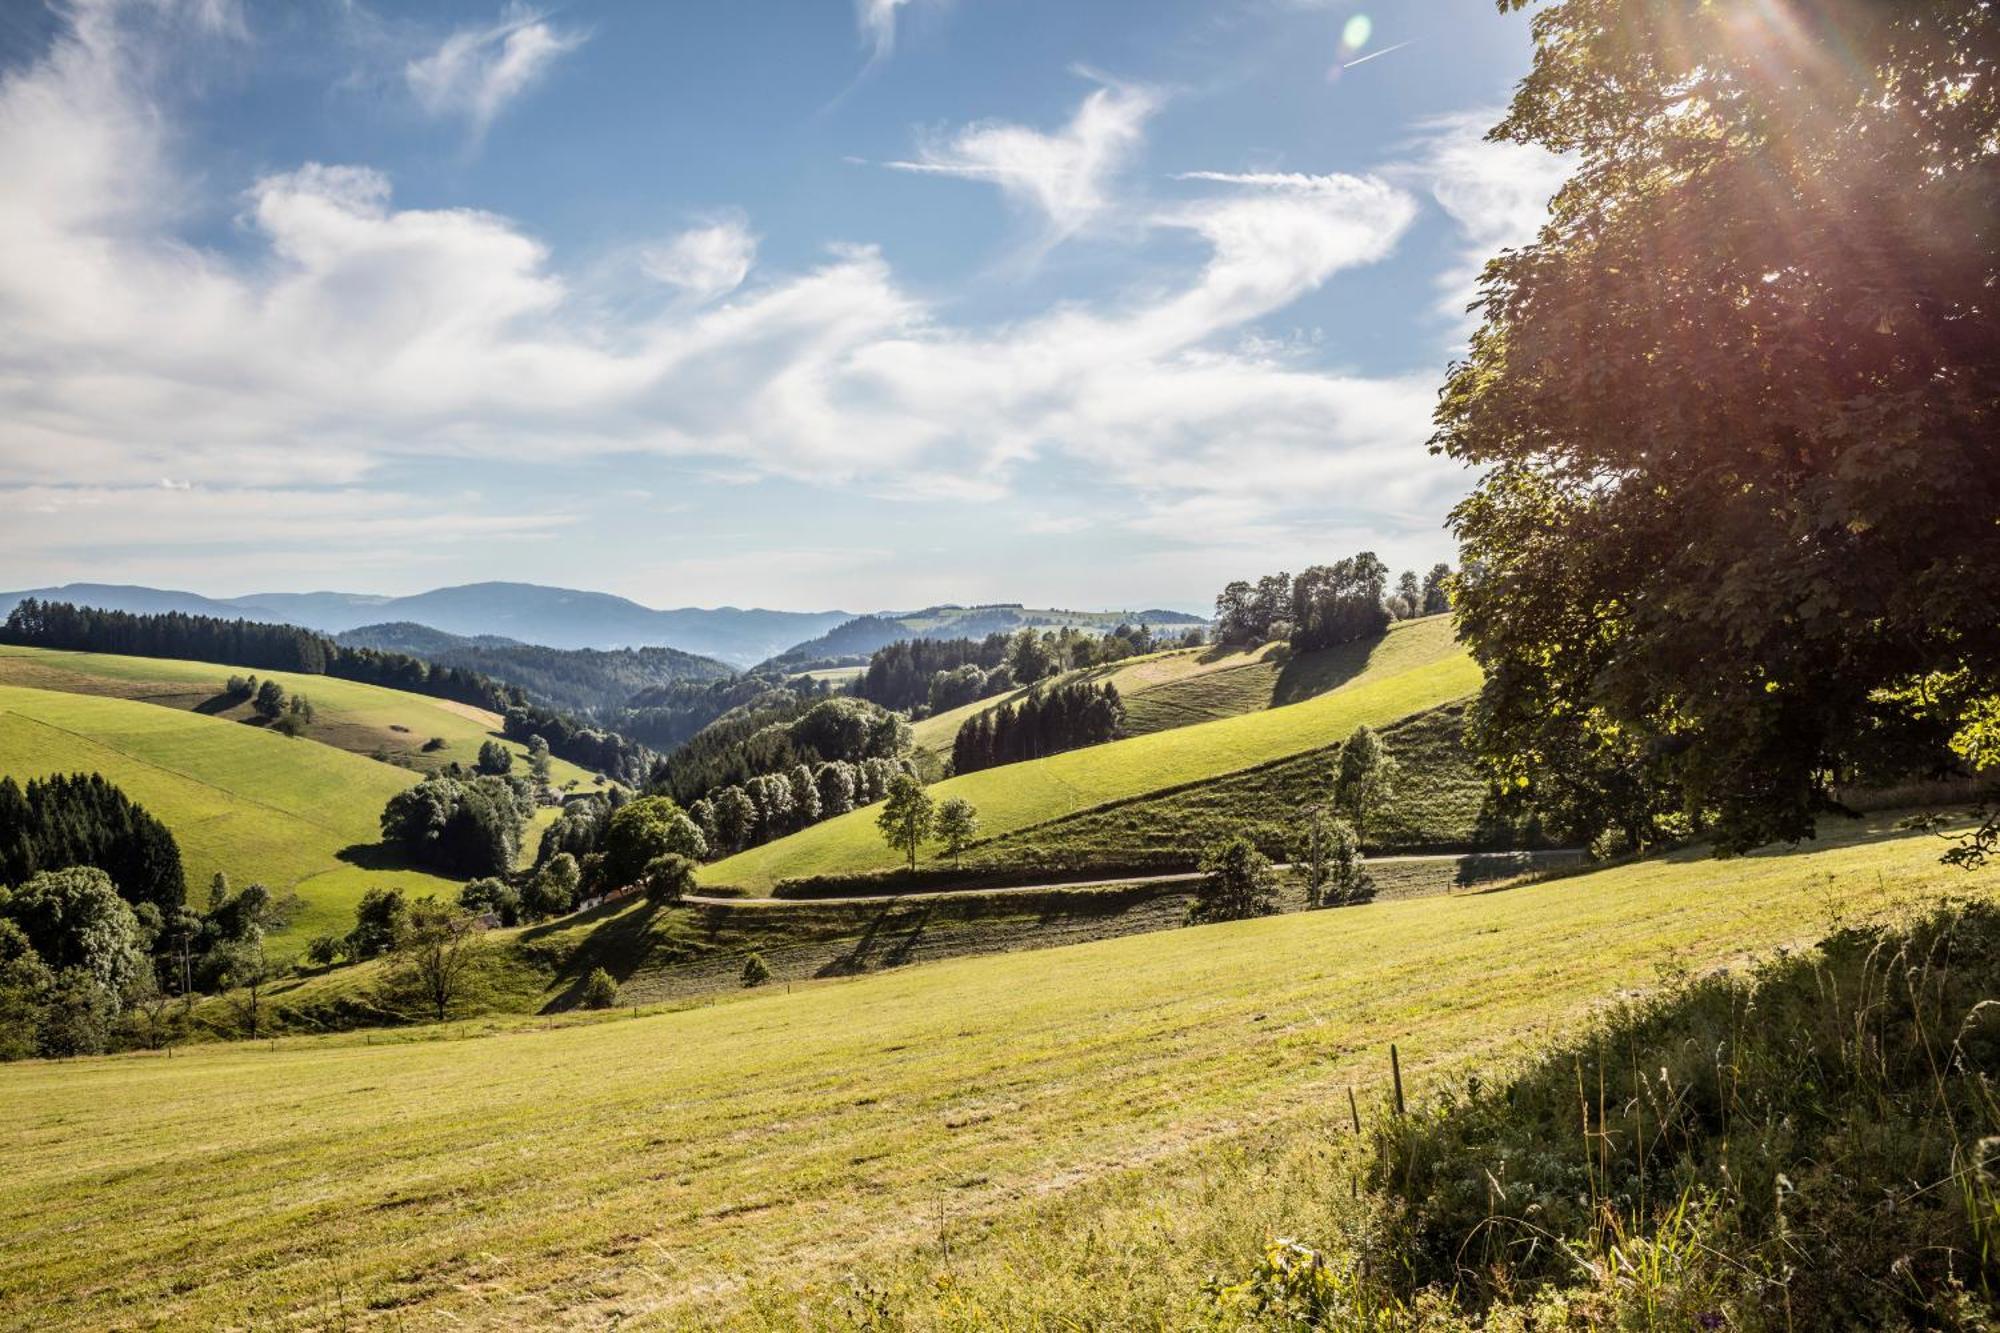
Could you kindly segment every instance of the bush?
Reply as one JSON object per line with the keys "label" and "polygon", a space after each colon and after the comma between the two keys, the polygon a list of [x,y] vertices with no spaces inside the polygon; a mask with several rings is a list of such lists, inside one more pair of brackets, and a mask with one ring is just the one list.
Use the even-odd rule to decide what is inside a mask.
{"label": "bush", "polygon": [[746,987],[755,987],[766,983],[770,978],[770,970],[758,954],[753,952],[746,958],[742,972],[742,984]]}
{"label": "bush", "polygon": [[1276,913],[1278,904],[1276,876],[1270,861],[1248,837],[1238,836],[1210,848],[1201,865],[1203,876],[1188,907],[1186,921],[1191,924],[1239,920]]}
{"label": "bush", "polygon": [[595,1010],[611,1009],[617,1002],[619,988],[617,982],[606,969],[597,966],[588,976],[584,985],[581,1000],[584,1007]]}

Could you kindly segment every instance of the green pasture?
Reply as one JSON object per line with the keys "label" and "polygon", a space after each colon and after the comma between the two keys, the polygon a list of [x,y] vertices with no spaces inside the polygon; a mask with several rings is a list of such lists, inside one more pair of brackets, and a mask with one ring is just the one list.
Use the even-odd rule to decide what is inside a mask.
{"label": "green pasture", "polygon": [[[1529,886],[1146,934],[1044,952],[963,959],[673,1011],[557,1025],[523,1019],[463,1040],[457,1028],[246,1043],[0,1069],[0,1324],[55,1329],[122,1327],[922,1327],[1204,1327],[1200,1286],[1213,1272],[1238,1273],[1281,1227],[1319,1220],[1349,1193],[1338,1150],[1348,1087],[1376,1115],[1396,1042],[1412,1097],[1442,1072],[1523,1052],[1615,994],[1655,983],[1662,967],[1708,969],[1820,936],[1830,927],[1996,884],[1938,866],[1939,840],[1874,823],[1830,828],[1824,844],[1718,862],[1694,852]],[[1292,1162],[1280,1179],[1259,1163]]]}
{"label": "green pasture", "polygon": [[120,698],[0,685],[0,772],[19,781],[60,772],[100,772],[170,827],[182,850],[191,898],[203,903],[211,875],[221,870],[237,885],[261,881],[281,899],[295,892],[299,901],[286,926],[270,939],[273,953],[282,957],[322,930],[343,931],[351,926],[353,906],[367,888],[380,885],[420,894],[456,895],[456,883],[427,873],[398,868],[379,845],[379,815],[388,799],[420,775],[325,745],[194,713]]}
{"label": "green pasture", "polygon": [[[1238,771],[1333,744],[1362,723],[1380,726],[1461,698],[1479,687],[1479,668],[1451,641],[1448,623],[1441,618],[1398,626],[1356,661],[1346,683],[1302,702],[1145,735],[949,779],[930,788],[936,799],[963,796],[979,809],[983,836],[993,837],[1103,804]],[[875,826],[876,810],[862,809],[703,867],[701,882],[763,891],[784,877],[869,870],[894,863]]]}

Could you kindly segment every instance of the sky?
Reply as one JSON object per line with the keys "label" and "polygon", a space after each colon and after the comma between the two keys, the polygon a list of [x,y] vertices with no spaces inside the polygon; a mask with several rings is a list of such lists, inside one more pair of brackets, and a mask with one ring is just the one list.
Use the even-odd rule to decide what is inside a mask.
{"label": "sky", "polygon": [[1075,607],[1207,607],[1223,582],[1374,550],[1399,569],[1452,558],[1445,516],[1473,478],[1425,449],[1437,387],[1473,325],[1465,308],[1484,257],[1531,238],[1564,166],[1535,148],[1482,141],[1530,60],[1527,19],[1478,0],[591,0],[562,4],[186,0],[10,0],[0,17],[0,587],[128,581],[222,595],[315,588],[396,594],[489,578],[613,591],[646,604],[864,610],[992,600]]}

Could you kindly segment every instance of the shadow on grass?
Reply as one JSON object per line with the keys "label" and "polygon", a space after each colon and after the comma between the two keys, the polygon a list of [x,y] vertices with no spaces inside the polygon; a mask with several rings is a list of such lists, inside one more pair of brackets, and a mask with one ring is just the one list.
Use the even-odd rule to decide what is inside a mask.
{"label": "shadow on grass", "polygon": [[[587,913],[568,916],[525,929],[516,939],[517,948],[528,959],[549,969],[548,990],[554,993],[539,1010],[544,1014],[578,1008],[588,976],[601,967],[622,986],[653,962],[656,950],[664,943],[670,953],[679,952],[671,942],[657,938],[654,928],[663,910],[660,904],[641,897],[635,909],[631,900],[605,904]],[[575,947],[558,955],[537,947],[554,935],[572,931],[581,924],[590,927]]]}
{"label": "shadow on grass", "polygon": [[1351,681],[1364,671],[1370,657],[1385,635],[1291,656],[1281,667],[1271,702],[1273,707],[1300,702],[1335,689]]}
{"label": "shadow on grass", "polygon": [[390,844],[379,842],[366,844],[352,844],[335,852],[336,860],[369,871],[396,871],[420,869],[401,850]]}

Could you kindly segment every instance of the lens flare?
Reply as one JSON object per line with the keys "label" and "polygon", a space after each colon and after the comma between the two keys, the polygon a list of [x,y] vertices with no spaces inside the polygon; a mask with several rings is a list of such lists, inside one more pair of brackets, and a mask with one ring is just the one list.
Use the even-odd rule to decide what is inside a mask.
{"label": "lens flare", "polygon": [[1345,51],[1352,52],[1363,49],[1372,35],[1372,20],[1364,13],[1357,13],[1348,19],[1342,28],[1342,46]]}

